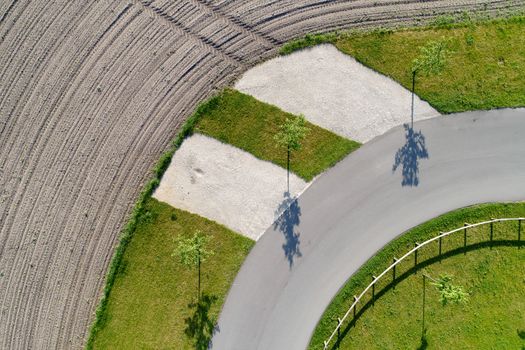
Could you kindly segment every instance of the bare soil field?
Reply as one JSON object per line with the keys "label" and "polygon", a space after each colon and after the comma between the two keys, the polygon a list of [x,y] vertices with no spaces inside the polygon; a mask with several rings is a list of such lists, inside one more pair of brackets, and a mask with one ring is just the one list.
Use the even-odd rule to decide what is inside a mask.
{"label": "bare soil field", "polygon": [[258,1],[158,0],[154,1],[5,0],[0,5],[0,349],[78,349],[82,347],[103,287],[105,274],[119,235],[142,186],[148,179],[153,165],[197,103],[228,84],[256,62],[276,54],[280,43],[309,32],[361,26],[394,25],[425,19],[444,13],[474,9],[491,12],[524,6],[524,1],[413,1],[336,1]]}

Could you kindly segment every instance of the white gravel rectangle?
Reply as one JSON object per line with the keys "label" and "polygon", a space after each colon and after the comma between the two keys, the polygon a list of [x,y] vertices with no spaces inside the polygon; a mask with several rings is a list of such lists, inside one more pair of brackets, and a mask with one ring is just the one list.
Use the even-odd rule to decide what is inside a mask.
{"label": "white gravel rectangle", "polygon": [[[340,52],[334,45],[325,44],[302,50],[288,55],[275,58],[259,65],[246,72],[236,84],[235,88],[260,100],[277,106],[286,111],[296,114],[304,114],[309,121],[330,130],[339,135],[364,143],[394,127],[410,121],[411,111],[411,92],[393,80],[366,67],[350,56]],[[422,120],[440,115],[427,102],[420,100],[416,95],[414,120]]]}
{"label": "white gravel rectangle", "polygon": [[[287,171],[277,165],[261,160],[242,150],[200,134],[195,134],[184,141],[175,154],[153,197],[175,207],[195,213],[218,222],[246,236],[255,240],[274,222],[283,204],[291,201],[284,196],[287,191]],[[308,184],[291,172],[290,177],[290,192],[293,197],[302,191]]]}

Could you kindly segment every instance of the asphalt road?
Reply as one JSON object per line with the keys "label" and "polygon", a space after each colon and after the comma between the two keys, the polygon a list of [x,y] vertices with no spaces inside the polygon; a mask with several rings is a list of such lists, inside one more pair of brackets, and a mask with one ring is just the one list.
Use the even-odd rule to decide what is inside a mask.
{"label": "asphalt road", "polygon": [[[247,258],[235,280],[222,311],[212,346],[214,350],[276,349],[305,349],[321,315],[341,286],[362,264],[387,243],[408,229],[446,212],[473,204],[496,201],[516,201],[525,199],[525,109],[465,113],[441,117],[416,123],[411,133],[400,126],[366,144],[323,175],[301,195],[296,204],[280,224],[267,230]],[[392,172],[397,159],[398,168]]]}

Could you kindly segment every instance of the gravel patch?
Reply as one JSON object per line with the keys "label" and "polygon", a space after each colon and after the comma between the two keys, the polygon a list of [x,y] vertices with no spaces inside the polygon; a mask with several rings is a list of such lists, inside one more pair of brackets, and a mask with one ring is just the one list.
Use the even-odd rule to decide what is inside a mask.
{"label": "gravel patch", "polygon": [[[291,200],[285,194],[287,190],[287,174],[286,170],[269,162],[263,161],[242,150],[200,134],[196,134],[185,140],[176,153],[159,186],[153,196],[157,199],[178,208],[192,212],[216,221],[242,234],[255,240],[274,222],[277,216]],[[290,192],[293,198],[308,185],[294,174],[290,174]]]}
{"label": "gravel patch", "polygon": [[[396,126],[410,121],[411,107],[411,93],[395,81],[368,68],[328,43],[300,51],[288,55],[275,58],[253,68],[245,73],[239,81],[235,84],[235,88],[260,100],[277,106],[286,111],[297,114],[303,113],[309,121],[332,131],[342,136],[364,143]],[[422,120],[440,115],[427,102],[420,100],[416,95],[414,120]]]}

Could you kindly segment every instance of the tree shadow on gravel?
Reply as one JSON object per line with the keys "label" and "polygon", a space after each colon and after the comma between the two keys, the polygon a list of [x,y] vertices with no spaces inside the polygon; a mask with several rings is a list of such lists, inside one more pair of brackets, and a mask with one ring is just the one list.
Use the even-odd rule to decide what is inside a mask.
{"label": "tree shadow on gravel", "polygon": [[185,319],[186,327],[185,334],[194,341],[195,347],[196,350],[206,350],[209,346],[213,335],[218,329],[215,318],[209,316],[210,307],[218,300],[217,296],[213,295],[202,294],[202,295],[199,301],[188,304],[188,306],[192,311],[192,315]]}
{"label": "tree shadow on gravel", "polygon": [[284,236],[285,242],[282,246],[285,256],[289,263],[290,269],[293,265],[294,259],[302,256],[300,249],[300,233],[296,229],[300,222],[301,209],[298,203],[297,199],[291,197],[289,191],[283,193],[284,199],[280,204],[276,211],[276,215],[282,213],[274,223],[274,229],[278,229]]}
{"label": "tree shadow on gravel", "polygon": [[392,170],[393,174],[401,164],[402,168],[402,186],[418,186],[419,182],[419,159],[428,159],[429,157],[425,142],[425,138],[421,131],[415,132],[412,127],[407,124],[404,124],[405,132],[405,138],[406,140],[405,145],[398,150],[395,155],[395,161]]}

